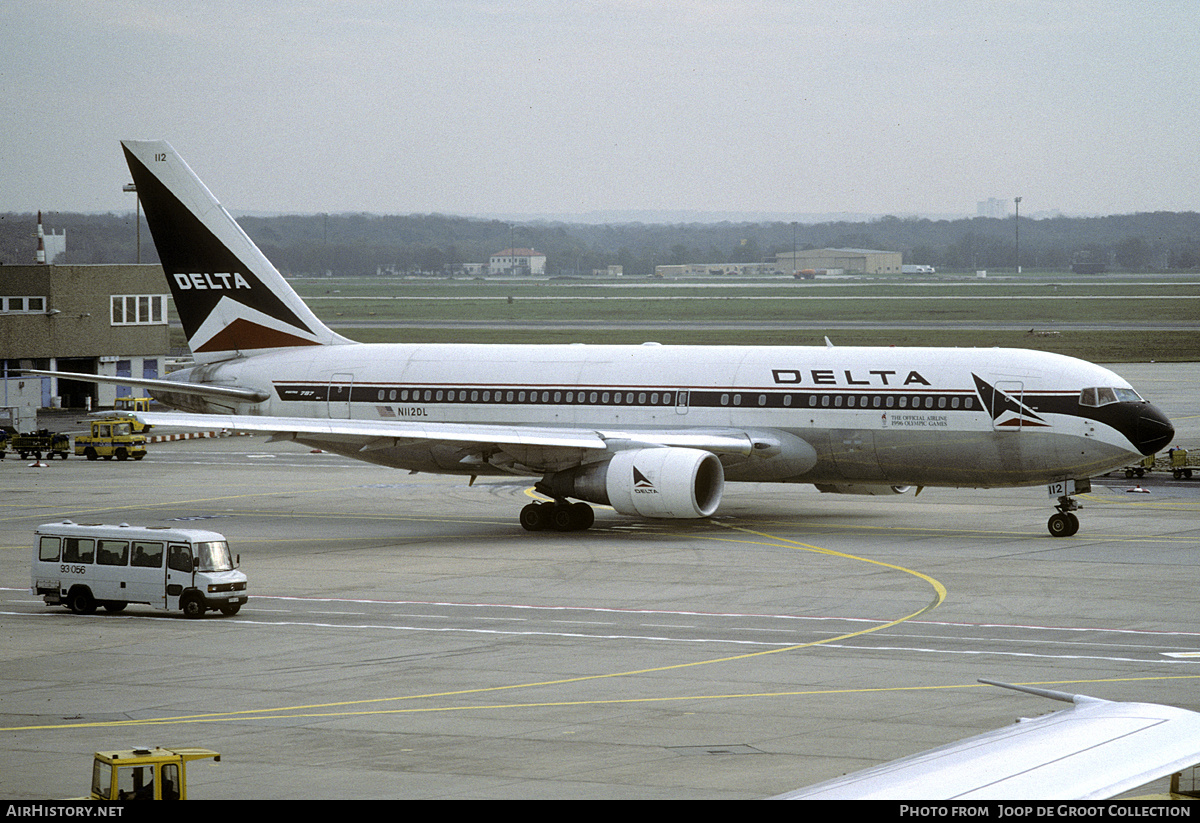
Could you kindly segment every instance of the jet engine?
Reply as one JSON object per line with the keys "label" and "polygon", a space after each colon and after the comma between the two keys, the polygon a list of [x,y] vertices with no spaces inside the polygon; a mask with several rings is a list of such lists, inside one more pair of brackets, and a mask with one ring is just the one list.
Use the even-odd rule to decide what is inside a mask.
{"label": "jet engine", "polygon": [[663,447],[620,451],[604,463],[587,465],[546,476],[545,488],[552,494],[611,506],[622,514],[661,518],[700,518],[712,515],[720,504],[724,483],[724,471],[719,459],[712,453],[691,448]]}
{"label": "jet engine", "polygon": [[886,485],[854,484],[814,484],[819,491],[827,493],[873,495],[904,494],[910,490],[912,486]]}

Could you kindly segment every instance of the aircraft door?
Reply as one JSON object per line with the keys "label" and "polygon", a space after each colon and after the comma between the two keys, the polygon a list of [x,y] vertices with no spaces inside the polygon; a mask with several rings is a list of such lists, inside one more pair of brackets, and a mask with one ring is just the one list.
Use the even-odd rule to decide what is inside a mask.
{"label": "aircraft door", "polygon": [[351,400],[354,377],[353,373],[336,373],[330,376],[327,397],[327,411],[329,419],[348,419],[352,418]]}

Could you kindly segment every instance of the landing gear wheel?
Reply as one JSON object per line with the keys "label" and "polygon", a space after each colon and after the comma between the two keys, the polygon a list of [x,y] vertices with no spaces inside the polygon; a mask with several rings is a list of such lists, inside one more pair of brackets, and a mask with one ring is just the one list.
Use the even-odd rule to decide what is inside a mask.
{"label": "landing gear wheel", "polygon": [[1076,515],[1070,512],[1058,512],[1050,517],[1047,525],[1049,533],[1055,537],[1068,537],[1076,534],[1079,528],[1079,521]]}
{"label": "landing gear wheel", "polygon": [[585,503],[555,505],[551,513],[551,525],[558,531],[581,531],[590,528],[594,521],[594,513],[590,506]]}
{"label": "landing gear wheel", "polygon": [[528,531],[539,531],[545,529],[549,524],[549,511],[545,508],[546,504],[536,503],[531,503],[522,508],[519,518],[523,528]]}
{"label": "landing gear wheel", "polygon": [[550,512],[550,523],[556,531],[565,532],[575,530],[575,518],[569,506],[557,506]]}
{"label": "landing gear wheel", "polygon": [[528,531],[538,531],[551,529],[562,532],[581,531],[590,528],[594,522],[594,512],[588,504],[582,502],[572,504],[564,503],[546,502],[528,504],[520,511],[520,524]]}
{"label": "landing gear wheel", "polygon": [[577,530],[586,530],[591,528],[595,521],[595,516],[594,511],[591,506],[585,503],[580,502],[572,504],[571,508],[575,512],[576,526]]}

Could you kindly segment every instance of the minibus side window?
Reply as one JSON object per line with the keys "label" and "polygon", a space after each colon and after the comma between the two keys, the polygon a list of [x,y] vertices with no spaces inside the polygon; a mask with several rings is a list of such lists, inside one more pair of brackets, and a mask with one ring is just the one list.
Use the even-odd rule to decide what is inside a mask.
{"label": "minibus side window", "polygon": [[95,539],[87,538],[64,537],[63,563],[85,563],[89,564],[93,562],[94,548]]}
{"label": "minibus side window", "polygon": [[101,539],[98,544],[97,555],[97,563],[101,565],[116,566],[127,566],[129,551],[129,543],[125,541]]}
{"label": "minibus side window", "polygon": [[60,539],[58,537],[46,536],[41,536],[39,544],[39,560],[45,562],[56,562],[59,558]]}
{"label": "minibus side window", "polygon": [[172,544],[168,550],[168,564],[170,569],[175,571],[188,572],[192,572],[192,561],[191,550],[189,546]]}
{"label": "minibus side window", "polygon": [[135,567],[162,568],[163,562],[163,544],[159,542],[152,542],[134,541],[132,549],[132,561],[131,565]]}

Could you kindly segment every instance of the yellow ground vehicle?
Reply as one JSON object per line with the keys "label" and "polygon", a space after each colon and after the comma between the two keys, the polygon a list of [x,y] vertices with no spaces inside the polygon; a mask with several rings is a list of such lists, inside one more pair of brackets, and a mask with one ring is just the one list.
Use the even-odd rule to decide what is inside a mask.
{"label": "yellow ground vehicle", "polygon": [[16,434],[10,438],[9,444],[14,452],[18,452],[23,460],[31,455],[40,460],[44,455],[49,459],[57,454],[63,460],[67,459],[70,449],[70,440],[69,435],[51,432],[45,428],[35,431]]}
{"label": "yellow ground vehicle", "polygon": [[1192,475],[1192,468],[1189,463],[1188,452],[1186,449],[1176,447],[1169,450],[1170,465],[1174,479],[1191,479]]}
{"label": "yellow ground vehicle", "polygon": [[187,799],[187,762],[210,758],[220,763],[220,753],[208,749],[191,747],[169,748],[156,747],[152,749],[138,749],[96,752],[94,756],[91,799],[115,801],[137,799]]}
{"label": "yellow ground vehicle", "polygon": [[76,436],[74,447],[75,454],[94,461],[99,458],[125,460],[131,458],[139,460],[146,455],[146,439],[143,434],[135,433],[133,427],[136,421],[132,418],[106,418],[90,422],[91,434]]}
{"label": "yellow ground vehicle", "polygon": [[1132,466],[1125,467],[1124,472],[1126,478],[1141,477],[1155,468],[1156,455],[1150,455]]}
{"label": "yellow ground vehicle", "polygon": [[133,431],[138,434],[153,428],[149,425],[144,424],[133,415],[138,412],[149,412],[152,399],[148,397],[136,397],[127,396],[115,398],[114,409],[122,417],[126,416],[133,420]]}

